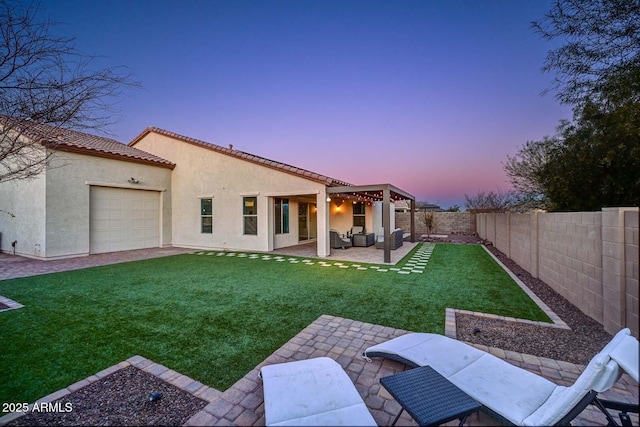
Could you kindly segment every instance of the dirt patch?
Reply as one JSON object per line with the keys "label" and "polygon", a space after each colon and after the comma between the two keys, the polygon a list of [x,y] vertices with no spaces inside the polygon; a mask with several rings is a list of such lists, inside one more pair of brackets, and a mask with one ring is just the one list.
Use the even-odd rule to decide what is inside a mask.
{"label": "dirt patch", "polygon": [[[63,426],[72,425],[95,426],[133,426],[137,425],[156,426],[169,426],[182,425],[192,416],[206,406],[207,402],[192,395],[156,377],[133,366],[129,366],[99,380],[54,402],[61,411],[51,412],[30,412],[6,425],[13,426]],[[160,400],[150,401],[150,394],[154,392],[162,393]]]}

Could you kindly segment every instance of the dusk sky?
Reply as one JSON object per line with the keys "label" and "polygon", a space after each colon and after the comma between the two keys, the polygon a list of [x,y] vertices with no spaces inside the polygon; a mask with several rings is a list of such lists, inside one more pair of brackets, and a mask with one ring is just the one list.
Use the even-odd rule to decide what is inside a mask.
{"label": "dusk sky", "polygon": [[551,6],[551,0],[473,1],[237,1],[42,0],[41,14],[61,24],[53,29],[56,34],[77,37],[76,47],[87,54],[100,55],[98,66],[128,66],[143,89],[127,91],[125,99],[117,106],[123,118],[109,130],[115,139],[127,143],[150,125],[189,136],[293,165],[359,185],[390,183],[414,195],[418,201],[427,201],[445,207],[457,204],[464,208],[464,195],[511,188],[501,164],[528,140],[537,140],[554,133],[560,119],[571,119],[571,109],[540,93],[550,86],[553,76],[540,71],[548,50],[555,47],[532,31],[530,21],[541,19]]}

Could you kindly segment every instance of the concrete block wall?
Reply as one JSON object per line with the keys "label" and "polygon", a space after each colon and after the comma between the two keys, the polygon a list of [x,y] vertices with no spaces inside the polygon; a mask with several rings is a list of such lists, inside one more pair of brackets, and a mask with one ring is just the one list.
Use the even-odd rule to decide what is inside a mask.
{"label": "concrete block wall", "polygon": [[[476,232],[476,228],[475,214],[468,212],[433,212],[434,216],[434,227],[431,234],[471,233]],[[408,232],[410,229],[410,212],[395,212],[396,227],[399,227]],[[427,234],[426,226],[422,220],[423,212],[415,212],[415,228],[417,234]]]}
{"label": "concrete block wall", "polygon": [[629,210],[624,212],[624,242],[625,246],[624,250],[625,256],[625,289],[626,299],[625,303],[626,311],[626,323],[631,324],[640,325],[640,319],[639,289],[640,265],[639,236],[640,212],[637,210]]}
{"label": "concrete block wall", "polygon": [[638,208],[605,208],[600,212],[540,213],[518,214],[477,214],[477,227],[479,236],[490,241],[499,249],[535,277],[539,278],[581,310],[602,324],[608,332],[614,333],[623,327],[630,327],[637,338],[639,333],[638,300]]}
{"label": "concrete block wall", "polygon": [[577,213],[552,213],[538,214],[538,224],[539,278],[584,312],[599,322],[603,322],[601,281],[602,283],[602,271],[601,212],[579,212]]}
{"label": "concrete block wall", "polygon": [[531,223],[533,214],[509,214],[510,246],[509,248],[510,252],[506,255],[523,268],[534,275],[534,270],[532,267],[531,244],[532,246],[531,238],[532,230]]}

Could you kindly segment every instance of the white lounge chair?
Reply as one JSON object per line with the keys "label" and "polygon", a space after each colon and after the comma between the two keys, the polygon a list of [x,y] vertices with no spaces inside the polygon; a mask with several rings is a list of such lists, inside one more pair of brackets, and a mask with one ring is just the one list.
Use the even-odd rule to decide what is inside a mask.
{"label": "white lounge chair", "polygon": [[610,416],[597,399],[597,393],[609,389],[619,378],[624,370],[637,381],[639,349],[638,341],[630,335],[630,329],[623,329],[593,358],[571,387],[560,386],[544,378],[469,345],[441,335],[424,333],[411,333],[368,348],[363,354],[366,359],[373,357],[384,357],[399,361],[413,367],[428,365],[484,406],[482,410],[503,421],[517,425],[529,425],[533,426],[567,424],[591,403],[595,404],[612,420]]}
{"label": "white lounge chair", "polygon": [[351,380],[339,364],[332,359],[324,357],[265,366],[261,368],[260,375],[263,381],[265,418],[266,425],[299,426],[369,426],[377,425]]}

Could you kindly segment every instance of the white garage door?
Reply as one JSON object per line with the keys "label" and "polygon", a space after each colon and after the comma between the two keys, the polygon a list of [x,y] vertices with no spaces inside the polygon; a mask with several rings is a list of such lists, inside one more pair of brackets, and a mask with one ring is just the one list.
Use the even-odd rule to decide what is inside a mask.
{"label": "white garage door", "polygon": [[113,188],[91,186],[90,191],[90,253],[102,253],[154,247],[160,246],[160,193],[156,191],[149,191]]}

